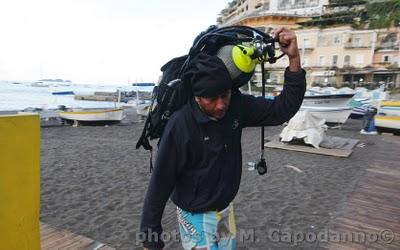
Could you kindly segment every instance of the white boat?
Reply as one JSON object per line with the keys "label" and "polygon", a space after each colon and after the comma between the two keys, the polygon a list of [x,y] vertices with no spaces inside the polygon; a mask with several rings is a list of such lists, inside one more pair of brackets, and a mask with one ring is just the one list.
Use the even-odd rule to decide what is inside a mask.
{"label": "white boat", "polygon": [[352,111],[352,107],[313,107],[301,107],[299,112],[303,112],[307,111],[313,115],[321,119],[324,119],[326,123],[340,123],[342,124],[346,122]]}
{"label": "white boat", "polygon": [[375,125],[378,131],[393,132],[396,134],[400,134],[400,101],[383,101],[380,106],[378,110],[378,114],[375,117]]}
{"label": "white boat", "polygon": [[379,110],[378,114],[383,114],[389,116],[400,116],[400,107],[385,106],[381,106]]}
{"label": "white boat", "polygon": [[376,115],[375,118],[375,127],[376,127],[378,131],[382,131],[393,132],[397,134],[399,134],[400,132],[400,116],[390,116],[380,115]]}
{"label": "white boat", "polygon": [[49,84],[46,83],[42,81],[36,81],[38,82],[34,82],[30,85],[33,87],[49,87]]}
{"label": "white boat", "polygon": [[149,111],[150,105],[151,107],[151,102],[149,101],[143,101],[145,102],[140,102],[136,104],[136,111],[139,116],[147,116]]}
{"label": "white boat", "polygon": [[380,106],[378,110],[378,114],[380,114],[388,116],[400,116],[400,101],[383,101]]}
{"label": "white boat", "polygon": [[[136,89],[136,101],[135,105],[137,114],[142,117],[144,117],[148,115],[151,104],[151,100],[150,100],[143,98],[141,100],[140,96],[142,96],[147,93],[148,97],[152,98],[151,97],[152,93],[154,89],[155,85],[154,83],[136,83],[132,85],[137,88]],[[141,91],[142,95],[139,95]]]}
{"label": "white boat", "polygon": [[123,109],[121,108],[117,108],[115,109],[110,109],[92,110],[70,111],[64,111],[59,113],[59,114],[62,119],[79,122],[120,122],[123,118]]}
{"label": "white boat", "polygon": [[299,112],[306,111],[319,118],[324,119],[328,123],[345,123],[350,115],[352,111],[350,104],[353,97],[355,93],[345,94],[335,94],[329,95],[317,93],[315,91],[311,91],[314,93],[309,94],[304,97],[302,105]]}
{"label": "white boat", "polygon": [[304,98],[302,105],[302,106],[309,107],[339,107],[350,106],[350,103],[354,95],[353,93],[349,94],[328,94],[330,95],[322,94],[309,94],[307,93]]}

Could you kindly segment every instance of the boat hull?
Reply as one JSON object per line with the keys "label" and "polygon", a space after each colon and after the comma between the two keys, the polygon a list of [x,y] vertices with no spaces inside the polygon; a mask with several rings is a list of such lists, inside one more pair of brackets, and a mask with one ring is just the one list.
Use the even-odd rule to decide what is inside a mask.
{"label": "boat hull", "polygon": [[353,110],[349,107],[336,108],[312,107],[303,107],[302,105],[299,112],[303,112],[307,111],[311,113],[313,115],[319,118],[324,119],[326,123],[338,123],[342,124],[346,122],[350,115],[352,111]]}
{"label": "boat hull", "polygon": [[379,131],[386,131],[390,130],[400,132],[400,116],[386,116],[376,115],[375,118],[375,125]]}
{"label": "boat hull", "polygon": [[384,107],[380,107],[379,112],[379,114],[383,114],[387,116],[400,116],[400,107],[392,106],[382,106]]}
{"label": "boat hull", "polygon": [[112,110],[101,110],[83,111],[61,112],[59,114],[62,119],[70,120],[74,121],[93,122],[108,122],[106,121],[115,122],[120,122],[123,118],[123,109],[114,109]]}
{"label": "boat hull", "polygon": [[151,105],[151,103],[140,103],[142,104],[137,104],[136,107],[136,111],[138,115],[142,116],[146,116],[148,115],[149,109]]}
{"label": "boat hull", "polygon": [[340,107],[349,106],[354,94],[341,94],[337,95],[321,95],[305,96],[303,100],[302,106],[304,106],[332,108]]}
{"label": "boat hull", "polygon": [[334,94],[330,95],[322,94],[315,95],[309,95],[305,96],[303,100],[302,105],[299,112],[307,111],[319,118],[325,119],[326,123],[339,123],[341,124],[346,122],[352,112],[352,108],[350,107],[350,103],[354,95],[355,94]]}

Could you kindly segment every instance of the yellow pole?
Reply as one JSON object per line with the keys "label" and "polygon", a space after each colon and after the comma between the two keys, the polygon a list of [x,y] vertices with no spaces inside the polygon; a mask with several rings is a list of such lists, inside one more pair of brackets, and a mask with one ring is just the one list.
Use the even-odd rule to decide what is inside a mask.
{"label": "yellow pole", "polygon": [[39,222],[40,200],[40,124],[39,115],[16,115],[0,116],[0,249],[15,250],[40,250],[40,233]]}

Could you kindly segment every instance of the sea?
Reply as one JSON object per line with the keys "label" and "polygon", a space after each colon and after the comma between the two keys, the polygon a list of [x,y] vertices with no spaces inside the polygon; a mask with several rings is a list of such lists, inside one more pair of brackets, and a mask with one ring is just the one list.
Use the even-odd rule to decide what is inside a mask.
{"label": "sea", "polygon": [[104,86],[85,84],[70,84],[69,86],[51,85],[44,87],[37,87],[31,86],[32,82],[16,83],[14,82],[0,81],[0,111],[8,111],[23,110],[27,108],[56,109],[60,105],[64,105],[68,108],[82,108],[86,109],[93,108],[110,108],[115,107],[115,102],[105,102],[91,101],[75,100],[73,95],[53,95],[52,92],[69,91],[73,91],[75,95],[91,95],[98,91],[105,92],[114,92],[118,90],[125,91],[131,91],[134,89],[128,85],[108,85]]}

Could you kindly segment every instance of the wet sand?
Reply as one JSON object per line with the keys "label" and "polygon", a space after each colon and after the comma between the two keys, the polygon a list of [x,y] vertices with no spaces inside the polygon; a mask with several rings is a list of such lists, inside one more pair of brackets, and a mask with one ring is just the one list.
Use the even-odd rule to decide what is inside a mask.
{"label": "wet sand", "polygon": [[[107,244],[118,249],[141,249],[136,242],[145,191],[149,180],[149,153],[142,149],[136,150],[135,145],[144,125],[133,116],[128,116],[129,120],[120,125],[73,127],[68,126],[41,128],[41,221],[56,227],[69,230]],[[329,130],[328,135],[359,139],[365,146],[355,148],[349,159],[273,149],[267,149],[268,174],[260,177],[256,171],[248,171],[247,161],[258,161],[260,154],[260,135],[259,128],[248,128],[243,131],[242,143],[243,149],[243,170],[241,187],[234,202],[237,226],[242,239],[238,243],[238,249],[318,249],[319,242],[304,242],[297,245],[285,242],[277,242],[277,232],[319,232],[329,228],[332,221],[340,212],[345,203],[347,197],[359,179],[364,175],[370,160],[374,158],[374,149],[392,146],[383,140],[383,136],[367,136],[359,134],[361,121],[350,120],[339,130]],[[177,230],[175,207],[170,201],[164,211],[163,226],[166,232]],[[266,128],[266,137],[279,134],[283,126]],[[166,249],[181,249],[179,242],[169,242]],[[299,168],[302,172],[296,171],[287,165]]]}

